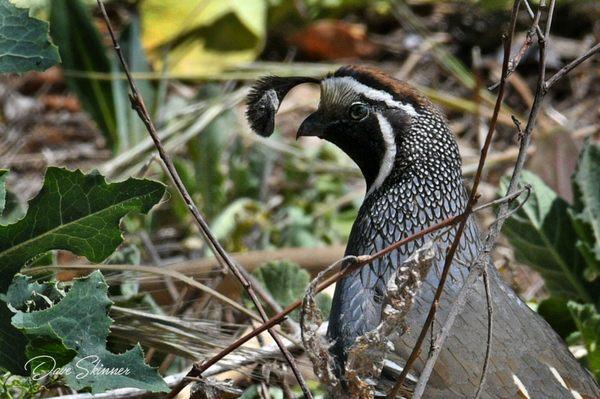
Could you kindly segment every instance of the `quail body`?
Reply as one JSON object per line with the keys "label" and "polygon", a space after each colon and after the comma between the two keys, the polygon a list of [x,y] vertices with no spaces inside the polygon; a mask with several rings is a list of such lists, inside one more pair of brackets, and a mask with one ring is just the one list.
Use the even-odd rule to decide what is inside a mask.
{"label": "quail body", "polygon": [[[391,244],[461,212],[466,207],[467,193],[461,177],[461,161],[457,144],[442,114],[421,94],[409,85],[370,68],[347,66],[322,79],[269,77],[258,82],[249,97],[248,118],[254,130],[263,135],[272,134],[274,115],[287,92],[299,83],[318,83],[321,88],[321,99],[318,109],[303,122],[297,136],[317,136],[332,142],[344,151],[360,168],[367,184],[366,195],[350,234],[346,255],[366,255],[378,252]],[[493,304],[492,350],[482,398],[517,398],[527,394],[531,398],[600,398],[600,390],[594,379],[575,359],[559,336],[506,285],[490,264],[490,287]],[[356,338],[379,326],[387,283],[404,261],[426,242],[434,239],[433,233],[401,247],[342,279],[336,286],[327,332],[338,375],[342,376],[347,356],[346,352]],[[464,310],[457,318],[439,357],[425,392],[424,398],[460,399],[475,396],[483,365],[487,339],[487,305],[483,283],[480,278],[470,294]],[[396,371],[410,353],[426,317],[439,281],[447,248],[454,238],[454,229],[450,229],[434,240],[436,257],[426,279],[419,289],[406,321],[409,330],[394,339],[394,351],[389,360],[396,366],[384,371],[379,382],[380,390],[388,389]],[[438,333],[469,271],[469,266],[481,250],[480,232],[474,220],[469,219],[451,267],[434,324],[434,333]],[[412,370],[417,379],[428,355],[425,348]],[[427,339],[422,348],[430,347]]]}

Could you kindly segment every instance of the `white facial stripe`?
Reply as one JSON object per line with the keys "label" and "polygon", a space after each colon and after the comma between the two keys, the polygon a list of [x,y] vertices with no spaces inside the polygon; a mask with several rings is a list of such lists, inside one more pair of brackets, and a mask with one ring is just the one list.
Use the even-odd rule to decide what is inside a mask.
{"label": "white facial stripe", "polygon": [[377,101],[384,102],[388,107],[393,108],[401,109],[409,115],[413,116],[417,116],[417,113],[414,107],[410,104],[400,102],[393,99],[392,95],[385,91],[374,89],[357,81],[354,78],[346,76],[347,77],[337,77],[327,78],[321,82],[327,93],[333,92],[333,98],[337,97],[337,95],[341,95],[346,91],[342,89],[345,86],[353,91],[362,95],[372,100]]}
{"label": "white facial stripe", "polygon": [[396,144],[393,129],[388,120],[380,113],[376,113],[376,115],[379,125],[383,140],[384,140],[385,150],[383,158],[381,162],[378,174],[372,185],[366,195],[370,195],[375,190],[383,183],[393,168],[396,154]]}

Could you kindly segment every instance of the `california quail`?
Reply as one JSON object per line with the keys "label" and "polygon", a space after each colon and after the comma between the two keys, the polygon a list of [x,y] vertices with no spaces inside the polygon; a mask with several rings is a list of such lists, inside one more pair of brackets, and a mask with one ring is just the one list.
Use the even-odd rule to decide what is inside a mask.
{"label": "california quail", "polygon": [[[258,81],[249,95],[247,116],[254,131],[265,136],[271,135],[274,128],[274,115],[287,92],[300,83],[320,84],[321,100],[318,109],[303,122],[297,136],[317,136],[338,145],[359,167],[367,183],[366,196],[352,228],[346,251],[347,255],[372,254],[399,240],[460,212],[464,209],[468,197],[461,176],[461,160],[457,144],[443,116],[428,99],[406,83],[389,77],[374,69],[347,65],[322,79],[299,77],[267,77]],[[591,375],[581,367],[560,338],[544,320],[534,312],[500,279],[494,268],[490,267],[490,285],[494,309],[493,347],[483,398],[521,398],[525,390],[530,398],[600,398],[600,389]],[[332,343],[331,352],[336,361],[339,375],[343,369],[347,350],[357,337],[379,325],[387,280],[405,259],[433,236],[429,235],[405,245],[339,281],[335,290],[327,334]],[[473,396],[478,385],[486,347],[487,311],[483,283],[479,280],[444,346],[425,392],[425,398],[460,399]],[[395,350],[392,359],[400,365],[410,352],[427,314],[437,286],[447,247],[455,234],[452,228],[436,243],[436,258],[407,318],[409,330],[394,342]],[[433,327],[438,331],[447,316],[449,308],[468,274],[468,267],[481,248],[480,233],[474,221],[469,220],[455,257]],[[427,355],[426,349],[413,368],[418,377]]]}

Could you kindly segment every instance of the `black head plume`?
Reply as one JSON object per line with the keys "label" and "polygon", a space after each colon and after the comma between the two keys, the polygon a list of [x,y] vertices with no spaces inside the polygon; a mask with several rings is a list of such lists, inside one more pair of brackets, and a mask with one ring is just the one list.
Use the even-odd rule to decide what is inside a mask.
{"label": "black head plume", "polygon": [[265,137],[272,135],[274,128],[274,119],[276,114],[283,99],[292,88],[303,83],[320,83],[319,79],[308,77],[288,77],[266,76],[259,79],[252,88],[246,99],[247,107],[246,115],[252,129],[258,134]]}

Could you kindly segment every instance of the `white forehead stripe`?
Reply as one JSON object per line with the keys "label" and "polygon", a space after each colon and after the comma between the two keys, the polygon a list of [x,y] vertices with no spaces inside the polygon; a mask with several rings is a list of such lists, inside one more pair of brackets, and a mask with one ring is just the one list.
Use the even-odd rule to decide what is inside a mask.
{"label": "white forehead stripe", "polygon": [[322,81],[322,84],[325,92],[329,93],[333,93],[334,99],[338,95],[342,96],[346,93],[347,89],[362,95],[372,100],[377,101],[384,102],[388,107],[393,108],[401,109],[409,115],[413,116],[417,116],[417,113],[414,107],[410,104],[403,103],[395,100],[387,91],[379,90],[370,87],[357,81],[357,80],[348,76],[343,77],[336,77],[328,78]]}
{"label": "white forehead stripe", "polygon": [[384,155],[380,165],[378,174],[372,185],[366,195],[367,196],[371,194],[375,190],[381,186],[390,173],[393,168],[396,154],[396,144],[393,129],[388,120],[380,113],[375,113],[378,121],[381,134],[384,141],[385,149]]}

